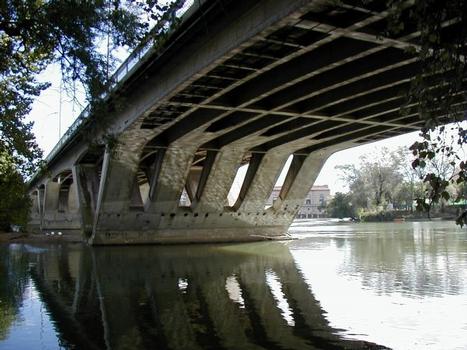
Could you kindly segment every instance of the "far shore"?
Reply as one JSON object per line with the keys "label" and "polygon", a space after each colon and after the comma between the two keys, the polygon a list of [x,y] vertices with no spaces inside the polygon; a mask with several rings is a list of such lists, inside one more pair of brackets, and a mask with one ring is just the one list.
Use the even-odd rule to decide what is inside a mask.
{"label": "far shore", "polygon": [[18,232],[8,232],[0,231],[0,243],[29,243],[52,242],[69,242],[78,243],[82,242],[80,237],[75,236],[71,235],[66,235],[60,236],[56,235],[52,236],[53,235],[38,234]]}

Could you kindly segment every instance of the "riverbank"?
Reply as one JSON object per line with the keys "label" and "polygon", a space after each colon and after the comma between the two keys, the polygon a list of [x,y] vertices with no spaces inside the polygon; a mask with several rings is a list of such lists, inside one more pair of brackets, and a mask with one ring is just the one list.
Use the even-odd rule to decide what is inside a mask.
{"label": "riverbank", "polygon": [[359,220],[363,222],[387,222],[416,221],[455,221],[456,217],[457,217],[456,212],[451,211],[439,212],[433,212],[430,219],[425,212],[420,212],[416,211],[412,212],[408,211],[402,211],[396,210],[394,211],[365,212],[360,214]]}
{"label": "riverbank", "polygon": [[45,242],[72,242],[77,243],[81,242],[81,238],[76,236],[70,235],[53,235],[38,234],[26,233],[10,232],[6,232],[0,231],[0,243],[22,243]]}

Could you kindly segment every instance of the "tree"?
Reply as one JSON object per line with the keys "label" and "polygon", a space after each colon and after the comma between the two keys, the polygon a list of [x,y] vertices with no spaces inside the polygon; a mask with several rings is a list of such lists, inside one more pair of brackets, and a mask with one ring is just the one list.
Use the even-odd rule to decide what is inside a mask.
{"label": "tree", "polygon": [[[438,143],[427,142],[422,145],[418,142],[411,146],[412,149],[417,148],[416,155],[422,153],[423,158],[417,157],[411,165],[421,174],[420,177],[425,184],[423,192],[417,199],[417,207],[426,211],[429,217],[433,205],[440,203],[443,209],[445,202],[451,199],[453,192],[451,190],[458,172],[456,168],[456,163],[451,157],[459,157],[457,154],[460,150],[448,140],[455,141],[447,135],[437,135],[441,132],[445,134],[445,129],[436,133],[430,133],[437,136]],[[459,200],[463,194],[460,194],[460,197],[455,200]]]}
{"label": "tree", "polygon": [[6,338],[11,328],[20,316],[20,311],[25,293],[30,282],[29,277],[30,266],[28,257],[22,249],[10,249],[2,249],[0,256],[0,273],[2,277],[2,283],[0,283],[0,334],[0,341]]}
{"label": "tree", "polygon": [[351,195],[339,192],[338,191],[330,201],[327,207],[328,215],[335,218],[355,217],[355,211],[351,201],[352,199]]}
{"label": "tree", "polygon": [[353,202],[356,207],[364,208],[383,207],[392,202],[395,196],[398,186],[402,181],[402,177],[398,170],[399,167],[398,160],[384,147],[379,154],[371,154],[360,157],[360,166],[350,165],[339,166],[335,168],[342,172],[343,179],[348,183]]}
{"label": "tree", "polygon": [[[408,51],[416,56],[421,68],[412,81],[407,96],[406,108],[402,108],[402,113],[406,113],[415,102],[420,116],[426,123],[421,132],[422,141],[414,143],[410,148],[416,158],[413,163],[413,168],[424,168],[427,160],[438,158],[443,155],[456,170],[456,175],[446,179],[429,169],[423,180],[427,185],[427,196],[430,203],[436,203],[449,198],[448,185],[455,183],[459,185],[465,183],[467,178],[467,163],[465,157],[459,157],[458,148],[463,148],[467,142],[467,131],[463,122],[466,118],[466,87],[467,65],[465,57],[467,50],[467,0],[414,0],[410,7],[406,0],[389,0],[387,4],[390,14],[386,34],[396,37],[409,26],[420,34]],[[450,140],[443,139],[444,125],[449,122],[454,123],[454,144],[448,144]],[[463,211],[456,221],[461,225],[467,224],[467,212]],[[419,201],[419,206],[426,206],[426,202]]]}
{"label": "tree", "polygon": [[398,164],[398,170],[403,179],[403,183],[399,187],[398,192],[395,197],[396,201],[400,203],[405,202],[405,208],[413,212],[414,207],[413,206],[415,198],[422,198],[425,187],[420,180],[424,177],[426,173],[425,169],[412,167],[413,156],[408,147],[399,147],[393,152],[391,152],[391,157],[393,157],[396,164]]}
{"label": "tree", "polygon": [[[425,161],[423,167],[412,167],[411,153],[407,148],[399,147],[396,151],[390,152],[384,147],[379,154],[369,154],[361,157],[359,166],[347,165],[335,167],[342,171],[342,178],[347,182],[354,207],[370,211],[385,209],[388,204],[392,204],[393,209],[413,210],[413,203],[416,201],[418,209],[425,211],[429,217],[434,206],[440,206],[442,211],[446,202],[451,198],[465,198],[465,193],[462,186],[452,186],[452,180],[456,178],[457,171],[452,162],[442,154]],[[431,176],[435,176],[437,181],[442,181],[442,184],[432,184],[426,179]],[[440,187],[449,195],[441,192]]]}
{"label": "tree", "polygon": [[30,200],[26,193],[26,186],[20,173],[15,168],[14,162],[8,154],[0,151],[0,192],[2,196],[0,203],[0,230],[7,231],[9,230],[11,224],[25,225],[27,221],[29,206],[30,208]]}
{"label": "tree", "polygon": [[[96,105],[109,80],[109,74],[116,61],[112,51],[118,47],[133,48],[144,39],[155,38],[167,29],[167,20],[174,18],[175,12],[184,1],[177,0],[166,5],[160,5],[157,0],[146,1],[114,0],[82,1],[75,0],[65,1],[44,1],[5,0],[0,2],[0,116],[0,150],[6,151],[24,174],[30,174],[37,165],[41,152],[34,140],[31,130],[32,124],[24,122],[24,118],[29,113],[33,100],[50,84],[38,82],[37,75],[50,64],[55,63],[60,65],[64,81],[69,85],[80,81],[86,89],[88,102]],[[149,25],[150,20],[156,23],[152,30]]]}
{"label": "tree", "polygon": [[[113,52],[118,47],[133,48],[143,40],[159,40],[174,21],[176,12],[185,1],[175,0],[164,5],[159,4],[157,0],[106,0],[88,1],[2,0],[0,4],[0,153],[2,164],[0,171],[0,183],[2,198],[0,206],[0,225],[6,226],[8,222],[23,222],[27,211],[27,204],[23,179],[38,169],[42,153],[35,141],[32,131],[32,123],[26,123],[25,118],[30,111],[34,99],[50,84],[38,82],[37,76],[50,64],[56,64],[60,66],[65,86],[74,86],[75,82],[81,83],[85,88],[87,99],[92,108],[99,108],[101,124],[105,113],[100,97],[108,85],[110,74],[116,62]],[[153,23],[152,29],[148,23]]]}

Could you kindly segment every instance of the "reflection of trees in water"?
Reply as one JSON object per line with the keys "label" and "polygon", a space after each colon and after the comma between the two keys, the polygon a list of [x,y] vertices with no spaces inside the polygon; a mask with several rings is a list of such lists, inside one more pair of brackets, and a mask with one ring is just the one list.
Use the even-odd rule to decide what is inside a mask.
{"label": "reflection of trees in water", "polygon": [[89,248],[79,245],[58,244],[60,245],[49,245],[47,251],[36,256],[37,265],[31,271],[31,275],[42,300],[45,304],[55,325],[55,329],[61,344],[64,348],[97,349],[105,348],[105,343],[102,335],[104,331],[102,327],[99,298],[96,293],[96,281],[92,275],[92,262],[89,258]]}
{"label": "reflection of trees in water", "polygon": [[438,291],[443,294],[459,294],[463,292],[463,281],[464,265],[458,263],[463,261],[467,245],[463,235],[459,236],[427,225],[421,225],[407,228],[402,230],[396,226],[392,229],[388,226],[384,226],[384,231],[361,234],[346,240],[345,244],[350,247],[350,252],[340,267],[341,272],[361,275],[363,285],[382,293],[389,293],[395,291],[417,296],[436,295]]}
{"label": "reflection of trees in water", "polygon": [[5,339],[11,326],[17,318],[18,314],[28,282],[28,259],[19,248],[21,247],[15,245],[7,246],[0,245],[0,331],[0,340]]}
{"label": "reflection of trees in water", "polygon": [[106,348],[118,349],[135,348],[183,349],[304,349],[328,348],[337,349],[350,348],[381,348],[369,343],[354,341],[343,341],[328,324],[320,307],[294,264],[293,259],[287,247],[278,243],[259,243],[246,245],[157,247],[110,247],[93,249],[72,247],[63,247],[41,256],[33,274],[35,283],[56,324],[59,335],[65,345],[91,349]]}

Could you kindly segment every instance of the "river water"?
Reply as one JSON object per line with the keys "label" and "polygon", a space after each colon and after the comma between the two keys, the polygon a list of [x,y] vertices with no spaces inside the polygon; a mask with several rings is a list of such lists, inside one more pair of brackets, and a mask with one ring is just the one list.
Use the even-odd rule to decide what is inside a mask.
{"label": "river water", "polygon": [[427,222],[376,224],[339,224],[330,222],[296,221],[290,230],[296,241],[209,245],[106,247],[91,248],[80,244],[18,244],[0,245],[0,349],[384,349],[467,349],[467,231],[449,222]]}

